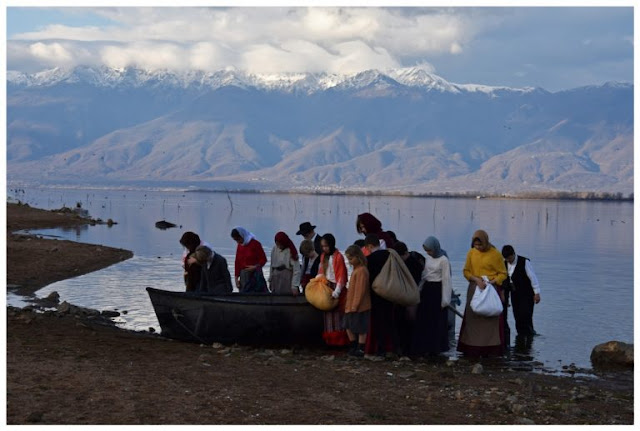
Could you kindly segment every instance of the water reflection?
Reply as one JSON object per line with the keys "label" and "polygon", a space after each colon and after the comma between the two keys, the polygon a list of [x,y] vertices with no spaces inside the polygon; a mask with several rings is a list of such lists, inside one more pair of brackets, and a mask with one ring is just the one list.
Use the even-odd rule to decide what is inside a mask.
{"label": "water reflection", "polygon": [[[78,229],[46,229],[37,233],[131,250],[135,258],[100,271],[54,284],[37,293],[42,297],[56,289],[64,300],[81,306],[106,310],[127,310],[121,317],[123,326],[133,329],[159,328],[144,287],[150,286],[168,290],[182,290],[181,247],[178,241],[184,230],[196,232],[226,258],[232,273],[236,247],[229,234],[233,226],[243,225],[257,235],[269,257],[275,232],[283,230],[298,244],[295,233],[300,223],[310,220],[319,233],[333,232],[340,251],[360,237],[355,230],[355,219],[358,213],[372,212],[412,250],[422,251],[421,244],[428,235],[435,234],[448,252],[453,271],[453,286],[465,304],[467,283],[461,274],[472,233],[479,228],[486,229],[494,245],[512,244],[533,261],[541,286],[542,302],[534,307],[534,326],[542,335],[522,344],[512,336],[511,362],[526,366],[537,361],[552,369],[571,363],[588,369],[591,350],[596,344],[615,339],[633,343],[633,204],[607,202],[447,199],[353,196],[320,196],[91,190],[27,189],[19,198],[33,206],[51,209],[75,205],[79,200],[93,218],[112,219],[118,223],[111,228],[105,225],[83,226]],[[159,219],[179,225],[176,229],[159,230],[154,226]],[[611,283],[611,268],[616,268],[616,283]],[[516,327],[509,311],[509,326]],[[616,310],[616,319],[609,316],[612,309]],[[607,286],[607,294],[602,296],[602,286]],[[456,333],[461,320],[456,317]]]}

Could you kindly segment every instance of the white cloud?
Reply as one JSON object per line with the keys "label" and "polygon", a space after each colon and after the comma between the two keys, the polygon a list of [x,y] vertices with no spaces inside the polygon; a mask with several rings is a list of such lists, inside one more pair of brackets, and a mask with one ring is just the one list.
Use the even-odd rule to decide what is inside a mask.
{"label": "white cloud", "polygon": [[[480,82],[491,85],[538,86],[551,90],[608,81],[633,80],[633,8],[601,7],[452,7],[448,8],[416,7],[137,7],[75,8],[55,8],[57,17],[62,13],[74,14],[71,22],[80,22],[79,17],[88,16],[92,25],[62,25],[62,20],[35,31],[14,35],[7,42],[7,70],[34,72],[57,66],[91,65],[134,66],[149,69],[179,69],[192,68],[210,71],[233,68],[258,73],[299,72],[323,72],[343,73],[419,65],[454,82]],[[522,65],[526,63],[536,64],[535,73]]]}
{"label": "white cloud", "polygon": [[[39,49],[31,54],[30,62],[50,66],[58,61],[62,65],[102,63],[114,67],[136,66],[150,69],[161,68],[195,68],[210,70],[234,67],[258,73],[321,71],[340,72],[403,66],[408,62],[428,63],[427,57],[434,53],[458,53],[473,36],[477,25],[469,25],[467,16],[454,10],[367,8],[97,8],[90,11],[110,20],[114,25],[102,27],[73,27],[61,25],[50,25],[38,31],[20,34],[7,42],[10,47],[20,40],[37,41]],[[24,55],[16,55],[17,49],[9,50],[9,64],[26,63]]]}
{"label": "white cloud", "polygon": [[[373,48],[360,41],[351,41],[340,44],[336,46],[339,55],[334,63],[332,72],[349,74],[368,69],[376,68],[381,70],[399,67],[401,64],[394,60],[387,50],[381,47]],[[371,65],[368,67],[363,65]]]}
{"label": "white cloud", "polygon": [[102,61],[106,66],[117,68],[132,66],[153,69],[181,69],[188,68],[188,59],[187,52],[181,47],[175,44],[167,43],[152,43],[142,42],[129,44],[124,47],[114,46],[108,46],[103,48],[100,53]]}
{"label": "white cloud", "polygon": [[69,64],[72,62],[73,58],[72,50],[64,46],[60,43],[47,43],[37,42],[29,45],[29,54],[45,63],[52,64],[56,63],[65,64]]}

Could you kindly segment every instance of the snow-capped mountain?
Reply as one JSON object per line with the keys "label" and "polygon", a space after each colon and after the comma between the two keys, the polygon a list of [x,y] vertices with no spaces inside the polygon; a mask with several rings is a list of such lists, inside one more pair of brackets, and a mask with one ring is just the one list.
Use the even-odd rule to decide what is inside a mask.
{"label": "snow-capped mountain", "polygon": [[56,69],[30,75],[9,71],[7,91],[7,146],[8,180],[51,182],[133,183],[137,182],[212,187],[231,184],[239,188],[372,190],[422,193],[461,192],[514,193],[545,190],[599,192],[631,194],[633,190],[633,85],[616,83],[552,93],[539,88],[492,87],[475,84],[456,84],[417,68],[382,71],[372,70],[345,76],[330,74],[287,74],[259,75],[233,70],[213,72],[191,71],[178,72],[80,67],[69,70]]}
{"label": "snow-capped mountain", "polygon": [[[462,84],[453,84],[438,76],[427,72],[419,68],[404,68],[385,71],[369,70],[353,74],[343,75],[324,73],[301,73],[253,74],[232,69],[210,72],[189,70],[185,71],[176,71],[162,70],[150,71],[132,68],[118,69],[104,67],[92,67],[83,66],[70,69],[57,68],[29,74],[8,70],[7,79],[10,85],[26,87],[50,87],[56,85],[81,83],[110,88],[119,87],[139,88],[145,86],[168,86],[178,88],[186,88],[195,87],[213,89],[230,86],[290,92],[295,91],[314,93],[332,88],[341,89],[358,89],[373,85],[380,86],[395,86],[399,84],[409,87],[455,93],[465,90],[470,92],[479,91],[487,92],[509,88]],[[530,89],[511,89],[515,91],[527,91]]]}

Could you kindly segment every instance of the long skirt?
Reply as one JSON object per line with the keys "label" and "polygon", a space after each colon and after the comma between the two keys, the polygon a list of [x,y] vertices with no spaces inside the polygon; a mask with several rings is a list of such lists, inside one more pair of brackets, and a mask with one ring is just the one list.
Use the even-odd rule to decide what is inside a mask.
{"label": "long skirt", "polygon": [[283,295],[293,295],[291,284],[292,278],[292,270],[288,269],[283,269],[281,270],[275,270],[272,272],[270,286],[272,294]]}
{"label": "long skirt", "polygon": [[410,352],[413,355],[437,354],[449,350],[448,329],[448,308],[441,308],[442,290],[442,284],[439,280],[438,282],[428,282],[424,283],[420,296],[420,302],[418,306],[416,318],[416,323],[414,328]]}
{"label": "long skirt", "polygon": [[261,268],[254,270],[241,270],[240,275],[240,286],[239,291],[242,293],[248,293],[259,292],[257,293],[267,292],[267,285]]}
{"label": "long skirt", "polygon": [[396,353],[396,349],[399,347],[398,326],[398,317],[401,307],[394,304],[378,295],[372,289],[371,294],[371,309],[369,330],[365,347],[365,353],[369,355],[375,355],[387,353]]}
{"label": "long skirt", "polygon": [[[338,306],[333,310],[324,312],[324,329],[322,337],[326,344],[330,346],[346,346],[350,344],[346,330],[343,325],[343,321],[346,302],[346,288],[343,288],[340,294]],[[335,283],[329,283],[331,288],[335,289]]]}
{"label": "long skirt", "polygon": [[[495,317],[487,317],[476,314],[470,307],[471,300],[475,291],[476,283],[470,282],[468,288],[466,302],[463,320],[461,326],[457,350],[469,356],[499,356],[503,354],[504,350],[504,344],[503,313]],[[497,287],[498,293],[501,293],[501,288]]]}

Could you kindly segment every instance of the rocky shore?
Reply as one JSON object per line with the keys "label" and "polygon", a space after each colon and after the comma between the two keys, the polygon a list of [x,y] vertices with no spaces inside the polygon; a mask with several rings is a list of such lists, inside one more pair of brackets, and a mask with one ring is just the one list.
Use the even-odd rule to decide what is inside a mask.
{"label": "rocky shore", "polygon": [[[108,315],[58,302],[54,296],[50,301],[21,309],[7,306],[7,424],[27,424],[417,424],[634,424],[633,372],[627,369],[586,374],[573,371],[561,376],[517,370],[490,360],[414,360],[392,357],[376,362],[348,357],[343,351],[292,346],[287,349],[249,346],[200,345],[168,340],[156,334],[124,331],[111,324]],[[25,296],[54,281],[96,270],[131,257],[131,252],[106,247],[33,237],[27,233],[12,234],[17,230],[59,226],[72,227],[87,220],[75,216],[7,204],[7,282],[9,289]]]}

